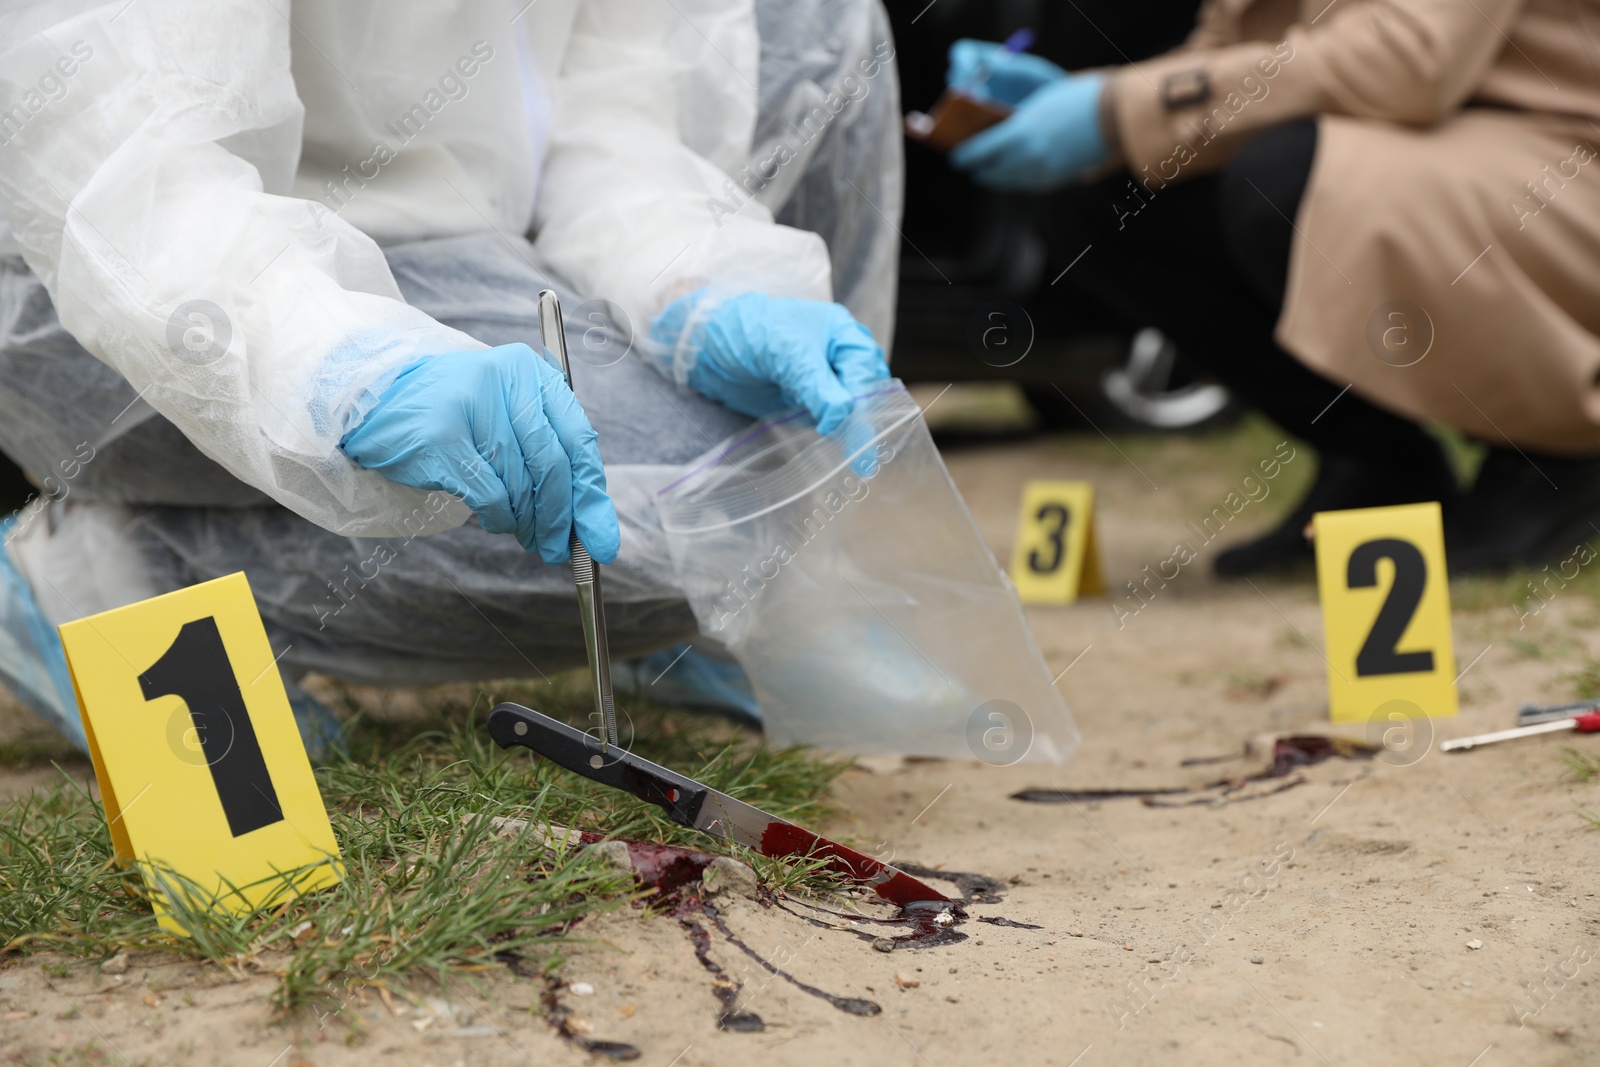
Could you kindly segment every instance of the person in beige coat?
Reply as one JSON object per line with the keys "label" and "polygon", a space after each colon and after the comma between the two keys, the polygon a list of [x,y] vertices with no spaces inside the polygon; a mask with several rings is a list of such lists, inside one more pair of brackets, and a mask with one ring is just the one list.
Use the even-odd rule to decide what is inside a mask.
{"label": "person in beige coat", "polygon": [[[1070,75],[1037,57],[964,41],[952,50],[951,84],[1017,105],[1012,117],[957,147],[951,162],[990,187],[1059,193],[1057,241],[1064,261],[1082,255],[1063,282],[1090,291],[1133,321],[1160,326],[1205,368],[1321,453],[1318,482],[1278,530],[1216,557],[1218,572],[1243,575],[1310,556],[1300,528],[1314,510],[1440,499],[1446,503],[1447,543],[1453,570],[1491,569],[1568,555],[1600,525],[1600,144],[1600,6],[1555,0],[1209,0],[1186,44],[1155,59]],[[1475,483],[1461,498],[1437,444],[1420,423],[1452,426],[1489,446]]]}

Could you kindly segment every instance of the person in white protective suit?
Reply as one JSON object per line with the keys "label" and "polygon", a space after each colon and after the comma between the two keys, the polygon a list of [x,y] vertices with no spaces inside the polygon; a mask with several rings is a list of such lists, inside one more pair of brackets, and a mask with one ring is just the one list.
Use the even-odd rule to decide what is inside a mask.
{"label": "person in white protective suit", "polygon": [[[55,625],[243,569],[289,679],[310,670],[387,686],[545,674],[584,662],[566,543],[574,527],[605,570],[613,654],[671,659],[696,626],[673,575],[648,489],[754,417],[801,405],[828,431],[850,411],[852,395],[888,373],[902,177],[892,39],[879,0],[299,0],[0,1],[0,448],[42,491],[0,526],[0,681],[81,746],[84,740]],[[705,698],[751,715],[756,710],[736,668],[691,654],[651,694]],[[536,354],[538,292],[550,287],[563,297],[575,389]],[[290,684],[303,733],[326,742],[327,714]]]}

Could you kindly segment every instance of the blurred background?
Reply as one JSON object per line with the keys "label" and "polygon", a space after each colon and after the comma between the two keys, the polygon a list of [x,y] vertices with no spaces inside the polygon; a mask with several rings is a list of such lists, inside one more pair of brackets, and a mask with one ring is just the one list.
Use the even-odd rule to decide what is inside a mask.
{"label": "blurred background", "polygon": [[[1088,297],[1053,284],[1083,250],[1048,248],[1050,198],[983,190],[947,164],[944,154],[908,139],[898,322],[893,361],[894,374],[910,383],[964,383],[929,417],[941,439],[1079,429],[1182,431],[1228,422],[1239,413],[1223,388],[1194,377],[1183,357],[1158,330],[1117,321]],[[1018,28],[1030,28],[1037,36],[1030,50],[1072,70],[1122,63],[1165,52],[1182,42],[1194,25],[1199,4],[1193,0],[1159,0],[1138,4],[1027,0],[889,0],[905,110],[927,110],[944,90],[948,47],[962,37],[1001,41]]]}

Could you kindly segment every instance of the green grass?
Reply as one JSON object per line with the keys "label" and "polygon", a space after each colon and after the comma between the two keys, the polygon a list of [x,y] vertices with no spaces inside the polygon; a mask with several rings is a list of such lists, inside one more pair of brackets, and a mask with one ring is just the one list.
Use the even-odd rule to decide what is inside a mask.
{"label": "green grass", "polygon": [[1268,697],[1283,685],[1283,679],[1278,676],[1269,676],[1259,672],[1246,670],[1225,672],[1225,678],[1230,696],[1264,698]]}
{"label": "green grass", "polygon": [[1433,423],[1429,429],[1441,446],[1458,482],[1464,486],[1472,483],[1487,451],[1485,446],[1448,427]]}
{"label": "green grass", "polygon": [[41,723],[41,726],[0,742],[0,768],[23,768],[48,766],[57,761],[66,762],[81,758],[67,741]]}
{"label": "green grass", "polygon": [[1548,650],[1542,642],[1529,638],[1518,636],[1513,636],[1507,639],[1507,646],[1520,657],[1527,659],[1545,659]]}
{"label": "green grass", "polygon": [[[446,702],[424,724],[401,727],[357,719],[350,731],[351,757],[316,770],[346,868],[341,885],[301,897],[283,890],[272,903],[239,918],[206,909],[202,893],[167,871],[151,871],[155,888],[114,861],[102,807],[73,782],[0,808],[0,958],[50,951],[94,962],[123,949],[153,950],[216,963],[235,972],[266,971],[279,977],[276,1000],[283,1009],[343,999],[341,989],[424,980],[445,984],[516,953],[527,967],[557,967],[566,944],[584,935],[580,918],[639,901],[633,881],[583,850],[550,849],[531,836],[541,824],[577,827],[624,839],[684,844],[707,852],[734,853],[737,848],[667,821],[660,810],[571,774],[520,749],[503,753],[489,741],[480,721],[490,702],[482,693],[475,708]],[[826,792],[846,764],[801,751],[760,746],[728,726],[635,706],[636,752],[783,817],[812,824],[827,816]],[[553,684],[506,683],[495,694],[577,722],[589,707],[585,687],[563,676]],[[757,876],[773,886],[821,888],[832,883],[815,862],[762,861]],[[177,938],[160,929],[152,915],[159,898],[190,936]],[[521,835],[497,836],[488,816],[530,820]]]}
{"label": "green grass", "polygon": [[[1571,746],[1563,746],[1561,751],[1568,770],[1579,784],[1590,784],[1600,778],[1600,756],[1585,752]],[[1574,814],[1590,829],[1600,829],[1600,818],[1574,799]]]}
{"label": "green grass", "polygon": [[1578,700],[1588,700],[1600,698],[1600,659],[1587,658],[1582,666],[1576,671],[1562,676],[1562,680],[1572,683],[1572,695]]}
{"label": "green grass", "polygon": [[1450,581],[1450,597],[1453,610],[1467,613],[1484,612],[1504,613],[1501,622],[1505,625],[1515,627],[1521,617],[1526,627],[1533,627],[1545,603],[1531,592],[1528,584],[1535,572],[1519,570],[1501,574],[1456,577]]}
{"label": "green grass", "polygon": [[1569,770],[1580,783],[1588,783],[1600,778],[1600,756],[1582,752],[1576,748],[1563,746],[1562,750],[1563,758]]}

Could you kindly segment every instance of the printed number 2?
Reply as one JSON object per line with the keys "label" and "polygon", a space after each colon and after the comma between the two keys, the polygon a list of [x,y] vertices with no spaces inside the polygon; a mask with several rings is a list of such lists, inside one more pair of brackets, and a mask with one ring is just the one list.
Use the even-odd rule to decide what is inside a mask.
{"label": "printed number 2", "polygon": [[138,679],[146,702],[174,694],[186,703],[233,837],[237,837],[283,820],[283,814],[262,751],[215,619],[209,616],[185,624],[168,650]]}
{"label": "printed number 2", "polygon": [[1049,503],[1039,507],[1034,519],[1042,524],[1054,520],[1054,528],[1050,530],[1046,534],[1052,553],[1048,561],[1041,560],[1039,551],[1035,549],[1029,554],[1029,567],[1034,573],[1043,574],[1053,573],[1061,566],[1065,553],[1064,537],[1071,514],[1066,507],[1057,503]]}
{"label": "printed number 2", "polygon": [[1434,670],[1434,652],[1427,650],[1401,653],[1395,650],[1421,601],[1427,578],[1426,562],[1420,550],[1409,542],[1394,538],[1382,538],[1364,542],[1355,548],[1348,561],[1347,584],[1350,589],[1376,587],[1378,560],[1387,558],[1394,563],[1394,577],[1390,590],[1356,659],[1356,672],[1359,677],[1426,672]]}

